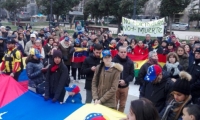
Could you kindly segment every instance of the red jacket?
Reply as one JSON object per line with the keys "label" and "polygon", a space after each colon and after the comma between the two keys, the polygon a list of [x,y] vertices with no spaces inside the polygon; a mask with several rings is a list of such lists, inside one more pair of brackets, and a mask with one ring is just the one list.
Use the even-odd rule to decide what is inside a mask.
{"label": "red jacket", "polygon": [[149,53],[147,52],[149,52],[147,48],[144,48],[144,44],[142,48],[137,45],[134,49],[134,54],[137,55],[144,55]]}

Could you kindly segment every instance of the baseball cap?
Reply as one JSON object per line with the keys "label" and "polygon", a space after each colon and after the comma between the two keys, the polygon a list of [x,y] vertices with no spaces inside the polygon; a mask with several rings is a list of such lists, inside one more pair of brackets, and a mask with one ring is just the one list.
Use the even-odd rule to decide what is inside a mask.
{"label": "baseball cap", "polygon": [[32,37],[36,38],[36,35],[35,34],[31,34],[30,37]]}
{"label": "baseball cap", "polygon": [[80,92],[80,88],[76,85],[75,84],[69,87],[65,87],[66,91],[70,92],[74,92],[75,94]]}
{"label": "baseball cap", "polygon": [[65,37],[65,41],[69,41],[69,37]]}
{"label": "baseball cap", "polygon": [[87,115],[85,119],[86,120],[106,120],[102,114],[100,113],[91,113]]}
{"label": "baseball cap", "polygon": [[154,81],[159,74],[162,73],[162,68],[158,65],[152,65],[148,67],[147,73],[144,79],[145,80],[150,82]]}
{"label": "baseball cap", "polygon": [[103,58],[107,56],[111,56],[111,54],[110,50],[104,50],[102,53]]}
{"label": "baseball cap", "polygon": [[29,54],[31,55],[35,55],[38,59],[42,58],[42,55],[41,55],[39,50],[34,48],[30,48]]}
{"label": "baseball cap", "polygon": [[118,33],[118,36],[122,36],[122,33]]}

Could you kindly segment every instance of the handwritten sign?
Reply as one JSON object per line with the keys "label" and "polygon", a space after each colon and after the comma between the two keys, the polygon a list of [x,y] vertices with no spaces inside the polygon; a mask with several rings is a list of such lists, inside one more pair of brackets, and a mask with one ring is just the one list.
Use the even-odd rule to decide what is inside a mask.
{"label": "handwritten sign", "polygon": [[139,21],[130,19],[124,17],[122,18],[123,30],[124,34],[132,35],[141,36],[146,36],[146,34],[149,34],[154,37],[162,37],[164,33],[164,22],[165,24],[164,18],[157,20],[146,22]]}

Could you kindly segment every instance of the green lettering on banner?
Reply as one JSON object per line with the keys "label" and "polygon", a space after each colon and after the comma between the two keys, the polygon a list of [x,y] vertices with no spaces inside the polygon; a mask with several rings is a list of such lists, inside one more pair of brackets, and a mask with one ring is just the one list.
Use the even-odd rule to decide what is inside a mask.
{"label": "green lettering on banner", "polygon": [[129,20],[125,18],[123,18],[123,24],[130,24],[130,20]]}
{"label": "green lettering on banner", "polygon": [[143,33],[141,34],[148,33],[157,34],[158,33],[162,33],[162,28],[158,27],[152,28],[140,28],[142,27],[138,28],[138,33]]}
{"label": "green lettering on banner", "polygon": [[134,27],[132,26],[131,26],[125,25],[127,26],[123,26],[123,29],[126,31],[134,31]]}
{"label": "green lettering on banner", "polygon": [[144,33],[145,32],[144,29],[146,28],[138,28],[138,33],[141,33],[139,32]]}

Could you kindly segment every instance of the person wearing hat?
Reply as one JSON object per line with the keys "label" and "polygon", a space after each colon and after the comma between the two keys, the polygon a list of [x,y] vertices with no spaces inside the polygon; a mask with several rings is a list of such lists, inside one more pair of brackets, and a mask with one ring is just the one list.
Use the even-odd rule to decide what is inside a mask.
{"label": "person wearing hat", "polygon": [[35,42],[32,47],[33,48],[35,48],[39,50],[41,54],[43,59],[45,58],[45,54],[44,49],[42,46],[42,40],[41,39],[37,39],[36,41],[35,39]]}
{"label": "person wearing hat", "polygon": [[0,75],[3,72],[8,75],[12,76],[17,82],[18,80],[18,78],[20,74],[22,69],[23,69],[22,66],[23,62],[22,64],[22,56],[20,52],[16,47],[16,41],[14,39],[11,39],[7,40],[7,51],[5,53],[4,57],[2,59],[2,64],[0,68]]}
{"label": "person wearing hat", "polygon": [[[79,83],[80,78],[81,80],[81,68],[83,61],[78,60],[77,62],[77,58],[83,57],[79,55],[83,54],[79,52],[83,52],[79,50],[81,50],[81,43],[80,39],[76,38],[74,43],[74,47],[73,52],[71,64],[72,70],[73,82],[78,82]],[[76,78],[77,76],[77,69],[78,71],[78,79]]]}
{"label": "person wearing hat", "polygon": [[173,42],[169,42],[167,48],[168,48],[168,52],[175,52],[175,44]]}
{"label": "person wearing hat", "polygon": [[171,97],[170,99],[169,97],[169,101],[166,106],[161,112],[160,114],[161,120],[177,120],[181,119],[182,115],[182,111],[185,106],[191,103],[191,96],[190,81],[192,78],[190,74],[184,71],[181,71],[179,75],[180,77],[174,84],[172,88]]}
{"label": "person wearing hat", "polygon": [[77,104],[82,104],[82,98],[80,93],[80,89],[79,86],[78,86],[74,84],[75,85],[73,85],[69,87],[67,87],[65,88],[69,95],[68,98],[67,98],[65,103],[71,103],[75,104],[79,103]]}
{"label": "person wearing hat", "polygon": [[162,112],[160,111],[165,107],[165,103],[168,98],[169,94],[171,93],[171,89],[173,84],[173,80],[172,82],[166,74],[165,76],[165,72],[162,72],[162,68],[158,65],[152,65],[148,67],[146,76],[144,78],[145,81],[144,81],[140,91],[140,95],[141,99],[143,97],[148,99],[153,103],[156,108],[158,112]]}
{"label": "person wearing hat", "polygon": [[25,46],[25,50],[24,50],[26,55],[29,55],[29,51],[30,49],[34,44],[36,40],[36,35],[34,33],[30,35],[30,41],[27,42]]}
{"label": "person wearing hat", "polygon": [[5,53],[6,49],[6,38],[4,38],[0,36],[0,64],[2,61],[2,59]]}
{"label": "person wearing hat", "polygon": [[113,109],[116,108],[116,94],[118,87],[118,86],[120,79],[120,75],[123,70],[123,66],[118,63],[116,63],[112,62],[112,58],[110,50],[105,50],[102,52],[103,60],[100,65],[97,66],[95,71],[94,76],[92,80],[92,95],[94,103],[95,104],[101,104],[108,107],[113,108]]}
{"label": "person wearing hat", "polygon": [[192,65],[190,65],[189,70],[190,75],[191,73],[192,79],[190,82],[191,90],[192,100],[194,104],[199,104],[200,106],[200,74],[199,76],[200,70],[200,48],[197,48],[194,52],[194,61]]}
{"label": "person wearing hat", "polygon": [[47,100],[50,98],[52,99],[52,102],[56,102],[57,101],[61,103],[62,104],[64,99],[65,93],[65,86],[67,86],[68,88],[70,81],[69,76],[68,69],[65,65],[62,60],[62,56],[63,56],[61,51],[59,50],[54,50],[53,53],[53,62],[50,66],[47,71],[45,85],[45,94],[44,99]]}
{"label": "person wearing hat", "polygon": [[[45,77],[43,73],[43,71],[45,71],[48,69],[46,68],[42,68],[44,67],[42,62],[41,60],[42,56],[39,51],[38,49],[32,48],[31,48],[29,52],[30,52],[28,57],[27,58],[25,62],[26,62],[26,72],[29,79],[29,81],[28,85],[31,90],[34,90],[34,92],[39,93],[39,91],[37,89],[38,85],[39,85],[45,81]],[[41,93],[39,94],[44,94],[42,93]]]}
{"label": "person wearing hat", "polygon": [[71,46],[71,42],[69,37],[65,37],[65,39],[61,41],[58,48],[60,49],[63,55],[63,59],[64,63],[68,68],[69,71],[67,72],[70,72],[71,60],[71,59],[73,52],[73,46]]}

